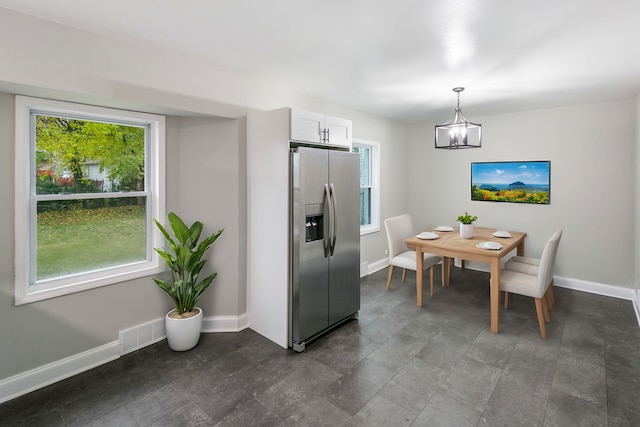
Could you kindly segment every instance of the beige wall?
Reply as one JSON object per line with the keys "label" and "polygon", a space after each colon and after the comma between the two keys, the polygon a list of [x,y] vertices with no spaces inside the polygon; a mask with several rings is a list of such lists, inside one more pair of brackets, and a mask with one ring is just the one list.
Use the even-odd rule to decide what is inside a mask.
{"label": "beige wall", "polygon": [[[383,180],[388,177],[390,185],[383,185],[383,212],[397,209],[404,201],[404,193],[393,190],[404,183],[403,153],[406,140],[406,127],[402,124],[287,92],[286,88],[263,86],[218,72],[209,64],[168,52],[154,52],[0,9],[0,47],[4,60],[0,73],[0,153],[0,200],[0,222],[7,225],[0,230],[0,240],[13,243],[14,205],[14,107],[13,94],[36,96],[163,114],[167,115],[167,211],[176,211],[189,220],[201,219],[210,230],[224,227],[225,231],[215,245],[207,268],[219,272],[215,282],[201,300],[206,316],[238,318],[246,313],[246,149],[245,118],[246,112],[288,106],[316,111],[353,120],[355,137],[380,142],[383,150]],[[14,264],[13,244],[0,244],[0,380],[117,341],[119,331],[161,318],[170,308],[169,300],[148,277],[49,300],[15,307],[13,297]],[[363,259],[378,259],[387,242],[377,233],[363,239]],[[62,45],[75,47],[71,49],[57,49]]]}
{"label": "beige wall", "polygon": [[[593,282],[630,288],[634,286],[634,262],[635,154],[636,100],[480,117],[474,117],[471,111],[465,111],[467,116],[483,125],[483,148],[457,151],[435,150],[431,141],[434,123],[411,126],[409,132],[409,151],[413,154],[408,160],[408,169],[421,172],[422,179],[408,182],[411,194],[429,194],[425,197],[413,197],[409,199],[410,210],[418,223],[425,227],[441,224],[455,225],[455,218],[466,210],[478,216],[476,225],[527,232],[526,252],[532,256],[540,256],[544,244],[557,226],[564,229],[556,266],[556,275]],[[551,204],[547,206],[470,201],[470,162],[475,161],[506,161],[511,160],[551,160]]]}

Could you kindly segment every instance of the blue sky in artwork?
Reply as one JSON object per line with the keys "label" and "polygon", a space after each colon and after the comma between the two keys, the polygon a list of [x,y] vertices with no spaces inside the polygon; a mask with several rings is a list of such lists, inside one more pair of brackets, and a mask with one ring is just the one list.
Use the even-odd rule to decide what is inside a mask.
{"label": "blue sky in artwork", "polygon": [[550,163],[546,161],[535,161],[531,162],[500,162],[472,163],[471,179],[473,184],[510,184],[517,181],[520,181],[526,184],[549,185],[550,174],[549,173]]}

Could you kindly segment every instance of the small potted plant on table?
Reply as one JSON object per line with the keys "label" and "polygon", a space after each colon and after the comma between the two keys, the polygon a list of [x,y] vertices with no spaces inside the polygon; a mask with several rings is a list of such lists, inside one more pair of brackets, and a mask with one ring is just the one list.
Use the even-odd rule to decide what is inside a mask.
{"label": "small potted plant on table", "polygon": [[173,254],[164,249],[154,248],[166,263],[171,273],[171,282],[158,278],[153,278],[156,284],[169,295],[176,307],[165,315],[165,326],[169,347],[175,351],[184,351],[193,348],[198,343],[201,331],[203,313],[202,309],[195,306],[200,297],[217,276],[215,272],[199,281],[199,275],[206,262],[202,257],[225,229],[221,229],[199,242],[203,227],[202,223],[198,220],[188,228],[179,216],[172,212],[168,216],[169,223],[173,234],[173,238],[158,221],[154,219],[157,226],[171,247]]}
{"label": "small potted plant on table", "polygon": [[465,214],[457,217],[457,221],[460,222],[460,237],[468,239],[473,238],[474,228],[473,222],[477,220],[477,216],[472,216],[466,211]]}

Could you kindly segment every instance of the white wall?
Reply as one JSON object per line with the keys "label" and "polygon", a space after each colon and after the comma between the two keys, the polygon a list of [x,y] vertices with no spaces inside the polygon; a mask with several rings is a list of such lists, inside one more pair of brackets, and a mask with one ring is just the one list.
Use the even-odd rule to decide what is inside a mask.
{"label": "white wall", "polygon": [[[0,69],[0,153],[0,201],[0,222],[7,225],[0,229],[0,241],[13,242],[14,205],[14,107],[12,94],[22,94],[158,113],[167,115],[167,211],[176,211],[189,220],[200,219],[212,230],[222,227],[226,230],[214,246],[209,269],[219,272],[215,282],[201,300],[206,317],[240,317],[246,312],[246,151],[245,116],[249,111],[272,109],[287,106],[353,119],[355,137],[378,141],[388,155],[383,162],[383,181],[387,175],[391,184],[383,189],[383,213],[404,203],[404,192],[394,192],[393,188],[404,181],[404,169],[395,153],[404,153],[406,130],[402,124],[287,92],[285,88],[265,86],[222,73],[201,61],[167,52],[149,51],[117,41],[99,37],[8,11],[0,8],[0,50],[3,54],[3,65]],[[170,308],[169,301],[149,277],[17,307],[13,303],[14,260],[12,244],[0,245],[0,380],[0,388],[6,379],[114,342],[119,331],[161,318]],[[363,239],[363,259],[368,259],[368,246],[376,247],[374,254],[382,254],[387,242],[376,233]]]}
{"label": "white wall", "polygon": [[206,316],[234,316],[246,312],[246,288],[240,285],[245,283],[246,269],[245,257],[246,225],[246,218],[244,206],[244,178],[246,174],[244,158],[244,141],[239,141],[239,127],[244,128],[244,121],[225,119],[199,118],[180,118],[180,125],[180,177],[179,202],[175,209],[189,224],[196,220],[202,221],[205,226],[203,234],[210,234],[221,228],[226,229],[212,247],[207,257],[209,261],[203,274],[218,271],[218,276],[201,299],[199,304],[203,309]]}
{"label": "white wall", "polygon": [[169,51],[148,49],[91,34],[0,8],[0,50],[3,56],[3,65],[0,69],[0,90],[52,98],[79,100],[92,104],[122,107],[147,111],[152,108],[153,112],[238,117],[244,115],[248,109],[270,109],[290,104],[297,97],[284,88],[264,85],[223,73],[206,62]]}
{"label": "white wall", "polygon": [[634,191],[635,201],[635,235],[634,255],[635,275],[636,305],[637,315],[640,323],[640,95],[636,101],[636,109],[635,113],[636,118],[635,141],[635,187]]}
{"label": "white wall", "polygon": [[[434,123],[411,126],[409,130],[409,148],[408,169],[415,178],[409,181],[410,194],[422,195],[409,198],[409,206],[415,222],[425,228],[440,224],[456,225],[455,218],[466,210],[479,217],[476,225],[527,232],[526,253],[532,256],[540,256],[545,242],[557,227],[564,228],[564,233],[557,258],[556,275],[630,288],[634,286],[634,215],[635,169],[635,126],[635,100],[481,117],[476,117],[468,110],[467,116],[483,125],[483,148],[455,151],[434,149],[432,139]],[[551,160],[551,204],[547,206],[470,201],[470,162],[475,161],[506,161],[511,160]]]}

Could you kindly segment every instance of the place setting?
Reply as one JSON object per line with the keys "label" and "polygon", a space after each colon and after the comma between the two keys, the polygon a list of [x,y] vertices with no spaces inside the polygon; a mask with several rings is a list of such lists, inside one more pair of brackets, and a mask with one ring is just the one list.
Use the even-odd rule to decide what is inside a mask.
{"label": "place setting", "polygon": [[510,233],[507,231],[501,230],[497,230],[491,234],[493,235],[493,236],[501,238],[508,238],[512,237]]}
{"label": "place setting", "polygon": [[480,249],[493,250],[499,250],[503,247],[500,243],[492,241],[484,241],[476,244],[475,246]]}
{"label": "place setting", "polygon": [[[475,246],[480,249],[491,250],[499,250],[503,248],[502,244],[496,241],[484,241],[476,244]],[[512,238],[511,234],[507,231],[503,230],[497,230],[492,233],[492,236],[500,238]]]}
{"label": "place setting", "polygon": [[[439,238],[439,235],[435,233],[430,231],[425,231],[415,236],[418,238],[424,240],[433,240]],[[454,228],[450,226],[444,225],[440,225],[433,228],[434,231],[443,232],[450,232],[454,231]]]}
{"label": "place setting", "polygon": [[431,232],[423,232],[415,236],[419,239],[426,240],[433,240],[438,238],[439,236],[438,234]]}

